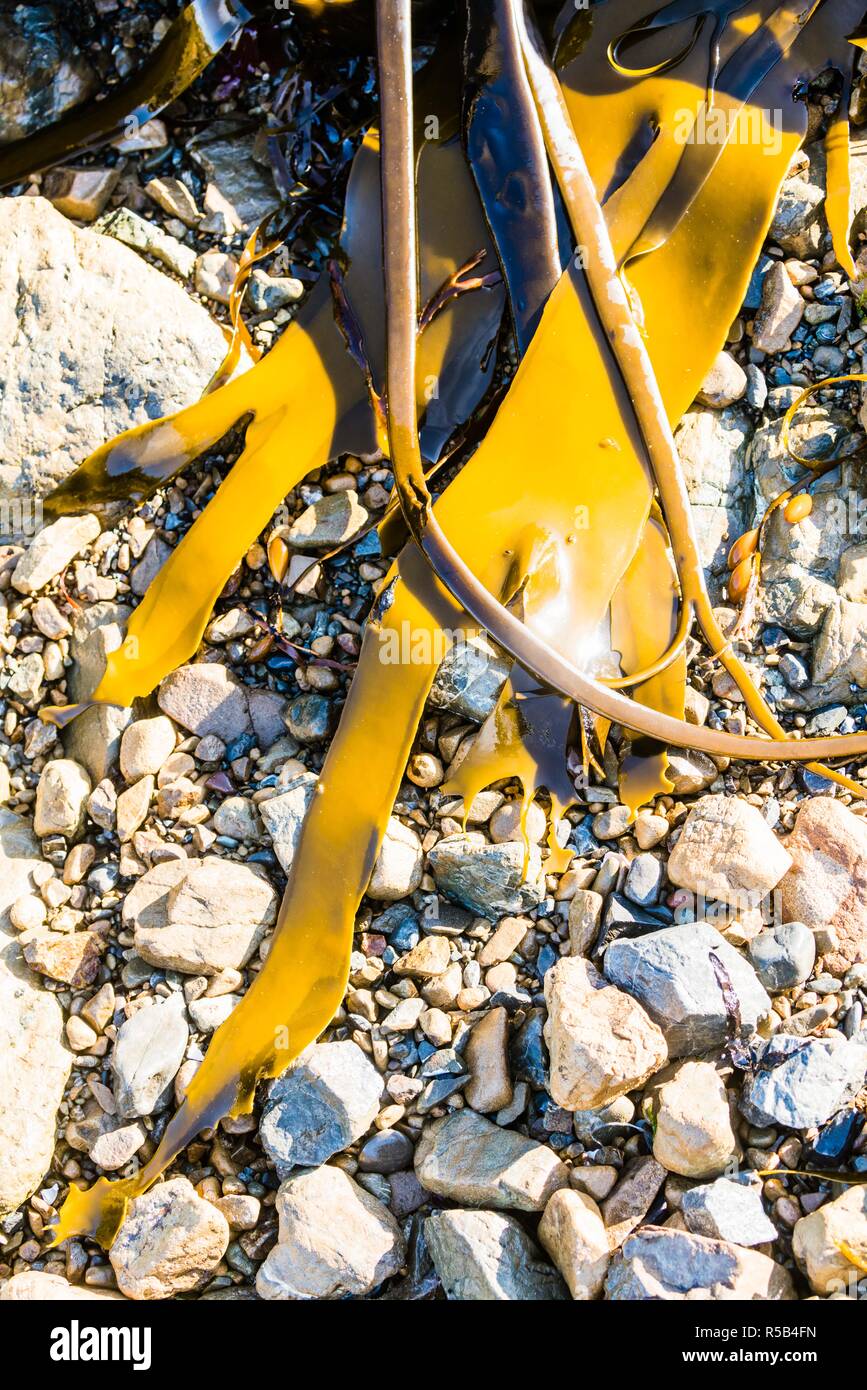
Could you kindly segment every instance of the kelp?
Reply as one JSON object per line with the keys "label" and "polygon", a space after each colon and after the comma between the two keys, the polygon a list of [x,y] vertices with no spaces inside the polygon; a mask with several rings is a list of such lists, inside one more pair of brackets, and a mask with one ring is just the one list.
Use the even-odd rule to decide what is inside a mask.
{"label": "kelp", "polygon": [[[573,231],[576,252],[554,287],[535,296],[543,305],[535,333],[522,335],[522,357],[482,442],[433,505],[419,430],[419,316],[425,297],[413,272],[425,231],[413,119],[411,10],[406,0],[378,0],[386,323],[375,281],[356,307],[370,371],[353,370],[384,404],[390,456],[404,520],[412,537],[385,580],[367,625],[359,664],[300,839],[267,962],[231,1018],[219,1029],[156,1153],[135,1178],[68,1193],[55,1238],[83,1232],[110,1244],[128,1200],[151,1184],[199,1129],[251,1107],[258,1079],[276,1076],[327,1024],[345,989],[355,911],[370,874],[443,645],[483,628],[518,662],[498,705],[450,783],[468,799],[484,781],[519,776],[525,809],[541,785],[549,792],[553,824],[572,796],[561,761],[577,701],[582,747],[586,742],[585,710],[638,735],[624,764],[622,794],[635,806],[665,785],[662,747],[672,744],[761,761],[853,756],[867,750],[865,735],[788,742],[719,628],[708,599],[671,427],[691,402],[736,316],[792,154],[805,134],[806,115],[792,95],[805,76],[847,62],[839,36],[859,18],[855,4],[801,6],[672,3],[651,14],[645,1],[595,6],[576,46],[561,29],[558,50],[570,56],[559,82],[517,1],[497,8],[520,52],[535,111],[519,101],[526,149],[545,145]],[[683,720],[684,642],[694,617],[716,656],[738,682],[766,740],[688,725]],[[521,218],[487,216],[510,289],[524,270],[514,255]],[[696,132],[716,110],[725,113],[727,136],[714,150],[698,149]],[[413,636],[411,660],[393,661],[393,639],[407,624]],[[781,112],[780,139],[770,146],[765,111]],[[173,586],[149,615],[179,612]],[[485,207],[491,206],[491,170],[478,181]],[[705,295],[698,315],[691,290],[698,279]],[[279,353],[280,344],[246,378],[247,384]],[[480,311],[473,293],[455,301]],[[618,653],[621,675],[611,674],[612,648]],[[243,386],[243,376],[208,399]]]}

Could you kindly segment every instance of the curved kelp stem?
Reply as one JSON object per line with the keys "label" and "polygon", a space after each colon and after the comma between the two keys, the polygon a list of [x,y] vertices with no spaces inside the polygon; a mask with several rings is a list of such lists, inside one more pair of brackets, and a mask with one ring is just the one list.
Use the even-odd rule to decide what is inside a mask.
{"label": "curved kelp stem", "polygon": [[[412,548],[402,558],[390,608],[368,623],[359,663],[338,730],[321,773],[291,869],[287,889],[265,963],[238,1007],[214,1034],[204,1060],[154,1155],[134,1178],[112,1182],[102,1177],[88,1191],[71,1186],[54,1232],[54,1244],[73,1236],[91,1236],[107,1247],[112,1243],[129,1201],[149,1188],[177,1155],[203,1129],[214,1126],[223,1116],[249,1111],[258,1080],[279,1075],[328,1024],[343,997],[348,975],[356,907],[367,885],[441,651],[441,630],[454,630],[460,617]],[[405,660],[400,641],[406,626],[429,639],[412,643],[412,660]]]}
{"label": "curved kelp stem", "polygon": [[61,116],[56,122],[0,148],[0,188],[80,153],[133,133],[182,94],[235,34],[252,18],[251,10],[237,0],[196,0],[182,11],[159,45],[138,70],[112,88],[104,98],[89,100]]}

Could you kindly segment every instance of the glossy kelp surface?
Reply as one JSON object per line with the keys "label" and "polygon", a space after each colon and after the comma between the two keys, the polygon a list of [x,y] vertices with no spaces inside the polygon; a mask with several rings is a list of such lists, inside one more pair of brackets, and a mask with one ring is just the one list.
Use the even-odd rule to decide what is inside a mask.
{"label": "glossy kelp surface", "polygon": [[[422,548],[444,568],[450,587],[466,591],[471,612],[483,585],[482,609],[517,651],[536,621],[549,652],[563,658],[554,683],[571,681],[570,670],[596,671],[617,637],[625,666],[651,666],[673,631],[674,579],[656,586],[652,617],[653,639],[639,652],[637,622],[615,616],[615,633],[604,631],[609,606],[626,601],[646,562],[658,577],[664,533],[650,519],[658,459],[648,458],[647,441],[585,275],[574,263],[552,294],[505,400],[482,444],[436,504],[436,534],[445,534],[469,564],[469,586],[461,569],[448,570],[451,552],[430,547],[431,525],[414,426],[418,405],[414,373],[405,371],[415,352],[417,290],[407,273],[414,230],[401,188],[411,187],[412,165],[405,153],[392,171],[386,223],[390,293],[389,422],[393,462],[406,495],[407,520],[421,527]],[[366,884],[433,672],[433,660],[383,663],[382,630],[407,622],[420,635],[464,629],[467,621],[431,576],[418,549],[408,547],[390,578],[366,635],[359,668],[299,846],[268,962],[229,1021],[218,1031],[188,1096],[153,1159],[131,1185],[100,1184],[91,1194],[72,1193],[63,1211],[59,1236],[87,1230],[109,1241],[126,1197],[150,1184],[199,1127],[250,1103],[257,1075],[275,1075],[324,1027],[344,988],[355,906]],[[684,411],[726,336],[771,216],[778,187],[801,132],[795,111],[779,151],[765,155],[728,142],[671,229],[667,243],[633,263],[630,281],[668,421]],[[623,156],[637,130],[628,113],[640,110],[642,85],[678,79],[669,71],[638,79],[617,73],[591,121],[586,89],[598,80],[599,55],[587,41],[588,71],[573,72],[568,100],[580,136],[583,117],[599,133],[618,117],[625,145],[603,139],[601,155],[586,138],[597,193],[626,186]],[[624,265],[674,173],[678,160],[632,161],[632,204],[605,208],[618,259]],[[667,731],[679,730],[677,654],[656,691],[639,692],[676,712],[660,716]],[[531,580],[537,591],[523,624],[505,609],[490,608],[491,594],[506,599]],[[690,335],[683,335],[697,265],[708,272],[712,290],[699,321],[689,309]],[[517,711],[504,725],[501,746],[510,755],[520,728],[520,703],[534,692],[514,686],[505,697]],[[696,112],[708,91],[706,53],[703,75],[681,83]],[[683,583],[693,557],[673,527],[670,536]],[[399,102],[386,119],[386,138],[400,138]],[[608,695],[614,718],[640,709]],[[757,757],[756,740],[734,741],[746,756]],[[622,6],[617,12],[647,17],[647,5]],[[717,737],[706,730],[690,729],[692,744]],[[767,16],[760,6],[744,6],[762,24]],[[400,54],[390,87],[399,92]],[[681,62],[704,50],[697,39]],[[583,682],[597,702],[600,684]],[[753,33],[747,17],[735,36]],[[685,340],[693,350],[687,362],[680,351]],[[727,52],[722,29],[719,72]]]}

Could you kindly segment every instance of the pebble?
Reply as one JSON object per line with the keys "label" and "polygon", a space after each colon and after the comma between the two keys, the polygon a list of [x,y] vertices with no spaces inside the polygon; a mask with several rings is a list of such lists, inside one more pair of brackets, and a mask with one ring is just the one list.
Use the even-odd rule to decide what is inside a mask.
{"label": "pebble", "polygon": [[469,1110],[461,1110],[433,1122],[423,1131],[415,1152],[415,1171],[420,1182],[429,1191],[460,1204],[526,1211],[542,1211],[553,1192],[568,1185],[568,1169],[549,1148],[511,1130],[502,1129],[487,1119]]}
{"label": "pebble", "polygon": [[759,351],[767,353],[787,352],[791,346],[791,337],[800,324],[805,308],[805,302],[793,284],[782,262],[774,262],[763,279],[761,305],[756,317],[753,334],[753,346]]}
{"label": "pebble", "polygon": [[687,1228],[693,1233],[750,1247],[772,1242],[777,1239],[777,1230],[765,1211],[761,1196],[761,1181],[747,1174],[732,1180],[724,1176],[709,1184],[702,1184],[684,1192],[681,1207]]}
{"label": "pebble", "polygon": [[101,955],[105,948],[105,938],[97,932],[86,931],[67,933],[49,931],[38,935],[27,942],[23,952],[25,960],[35,970],[52,979],[76,989],[81,988],[93,982],[99,970]]}
{"label": "pebble", "polygon": [[697,398],[700,403],[706,406],[721,409],[731,405],[743,397],[747,388],[747,378],[743,368],[728,352],[721,351],[717,356],[703,382]]}
{"label": "pebble", "polygon": [[620,988],[635,996],[663,1031],[672,1057],[697,1054],[726,1043],[734,1026],[727,1009],[718,974],[722,970],[738,1000],[741,1038],[751,1037],[760,1020],[770,1012],[770,1000],[749,963],[708,924],[701,922],[667,928],[635,939],[622,938],[612,943],[604,955],[605,975]]}
{"label": "pebble", "polygon": [[749,956],[764,987],[773,993],[789,990],[805,982],[812,972],[816,957],[816,940],[809,928],[800,922],[790,922],[772,927],[759,933],[749,944]]}
{"label": "pebble", "polygon": [[[488,830],[492,841],[499,843],[522,840],[521,823],[521,801],[511,801],[505,803],[494,811],[488,822]],[[529,843],[537,844],[543,839],[546,829],[546,817],[544,811],[535,801],[527,807],[525,833]]]}
{"label": "pebble", "polygon": [[18,561],[12,574],[12,585],[21,594],[32,594],[47,586],[100,534],[100,524],[97,518],[89,513],[79,516],[64,517],[38,530],[26,551]]}
{"label": "pebble", "polygon": [[669,824],[665,816],[644,812],[640,812],[636,817],[633,829],[640,849],[644,851],[650,850],[662,842],[667,836],[669,829]]}
{"label": "pebble", "polygon": [[368,1296],[380,1283],[397,1273],[406,1260],[406,1246],[398,1224],[388,1208],[337,1167],[325,1165],[294,1174],[281,1184],[277,1197],[279,1228],[278,1244],[270,1252],[256,1275],[256,1290],[265,1300],[306,1300]]}
{"label": "pebble", "polygon": [[304,822],[313,800],[318,782],[317,775],[306,772],[300,772],[286,784],[286,790],[277,795],[259,803],[258,810],[272,843],[275,852],[282,868],[288,874],[295,857]]}
{"label": "pebble", "polygon": [[619,1249],[625,1239],[646,1217],[653,1205],[666,1177],[666,1169],[651,1155],[643,1155],[631,1160],[625,1167],[613,1192],[603,1201],[601,1209],[606,1228],[610,1250]]}
{"label": "pebble", "polygon": [[187,1178],[175,1177],[154,1187],[132,1201],[109,1252],[109,1258],[120,1290],[129,1298],[140,1300],[163,1299],[200,1289],[206,1284],[225,1253],[229,1240],[229,1227],[225,1218],[215,1206],[199,1197]]}
{"label": "pebble", "polygon": [[449,1210],[434,1213],[424,1222],[424,1235],[436,1270],[448,1299],[455,1301],[564,1301],[568,1299],[567,1290],[557,1271],[544,1261],[538,1248],[515,1218],[495,1211]]}
{"label": "pebble", "polygon": [[546,973],[544,987],[549,1016],[543,1033],[550,1053],[550,1093],[557,1104],[573,1110],[594,1108],[640,1086],[668,1060],[668,1050],[662,1032],[631,995],[609,986],[589,962],[577,957],[563,957]]}
{"label": "pebble", "polygon": [[156,775],[175,747],[175,731],[171,720],[164,716],[134,721],[122,733],[120,748],[120,768],[126,781],[132,783],[149,774]]}
{"label": "pebble", "polygon": [[171,1100],[171,1085],[184,1057],[189,1035],[182,996],[175,995],[137,1011],[120,1027],[114,1047],[111,1061],[119,1114],[127,1118],[149,1115],[169,1104]]}
{"label": "pebble", "polygon": [[591,889],[578,888],[569,905],[568,924],[571,955],[584,956],[589,954],[598,935],[604,903],[602,894]]}
{"label": "pebble", "polygon": [[640,906],[650,906],[657,901],[664,874],[661,862],[650,853],[641,853],[631,861],[623,891],[626,897]]}
{"label": "pebble", "polygon": [[478,954],[478,963],[483,969],[507,961],[511,955],[520,951],[522,943],[533,925],[529,919],[520,917],[504,917]]}
{"label": "pebble", "polygon": [[428,853],[431,870],[439,890],[471,911],[491,919],[507,916],[518,916],[540,904],[545,896],[544,880],[541,876],[541,857],[537,846],[530,845],[526,878],[524,874],[524,845],[517,841],[489,845],[477,831],[464,835],[453,835],[439,841]]}
{"label": "pebble", "polygon": [[675,884],[702,895],[706,899],[717,899],[740,908],[756,903],[776,886],[791,864],[791,857],[779,842],[756,807],[736,797],[709,795],[700,799],[690,811],[667,866],[668,877]]}
{"label": "pebble", "polygon": [[432,935],[424,937],[405,955],[396,961],[392,967],[395,975],[425,979],[441,976],[449,966],[451,953],[448,938]]}
{"label": "pebble", "polygon": [[350,489],[335,493],[327,494],[306,508],[290,527],[286,539],[290,546],[303,550],[308,548],[329,550],[350,540],[369,520],[369,514],[360,502],[356,491]]}
{"label": "pebble", "polygon": [[71,839],[77,838],[83,829],[87,803],[92,790],[90,780],[85,770],[75,761],[66,758],[51,760],[45,764],[39,779],[34,814],[34,829],[37,836],[61,835]]}
{"label": "pebble", "polygon": [[250,723],[248,700],[245,689],[225,666],[219,663],[200,663],[179,667],[163,680],[158,689],[157,700],[162,711],[189,732],[201,737],[214,734],[228,744],[249,731]]}
{"label": "pebble", "polygon": [[406,1134],[396,1129],[387,1129],[379,1132],[365,1142],[359,1152],[359,1170],[363,1172],[386,1174],[390,1174],[406,1169],[412,1165],[414,1146]]}
{"label": "pebble", "polygon": [[733,1130],[729,1102],[725,1086],[713,1066],[706,1061],[686,1061],[679,1065],[669,1079],[659,1086],[654,1102],[655,1120],[653,1155],[669,1171],[688,1178],[705,1179],[717,1177],[738,1157],[738,1144]]}
{"label": "pebble", "polygon": [[357,1043],[347,1040],[312,1045],[305,1049],[289,1069],[271,1085],[260,1122],[260,1138],[265,1151],[283,1177],[297,1165],[310,1166],[324,1163],[366,1133],[379,1111],[383,1086],[382,1077]]}
{"label": "pebble", "polygon": [[0,1284],[0,1301],[61,1301],[65,1302],[94,1301],[124,1301],[124,1296],[116,1291],[96,1289],[83,1285],[71,1283],[59,1274],[36,1270],[25,1270]]}
{"label": "pebble", "polygon": [[509,1028],[507,1011],[500,1007],[491,1009],[472,1027],[464,1053],[469,1079],[464,1091],[466,1103],[480,1113],[498,1112],[511,1103],[513,1091],[509,1068],[508,1051]]}
{"label": "pebble", "polygon": [[330,702],[323,694],[307,693],[296,698],[289,704],[286,715],[286,724],[292,736],[300,742],[306,744],[320,742],[327,738],[332,726],[332,708]]}

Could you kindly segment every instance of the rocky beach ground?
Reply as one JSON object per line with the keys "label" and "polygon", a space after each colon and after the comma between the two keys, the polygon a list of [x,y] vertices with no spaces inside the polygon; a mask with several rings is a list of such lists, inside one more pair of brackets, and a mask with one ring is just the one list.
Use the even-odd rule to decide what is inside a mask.
{"label": "rocky beach ground", "polygon": [[[176,110],[72,171],[56,170],[0,199],[0,498],[10,540],[0,550],[0,1300],[105,1298],[495,1300],[867,1298],[867,803],[812,773],[672,753],[673,790],[631,818],[617,798],[617,742],[609,744],[603,778],[579,776],[564,832],[573,858],[563,874],[547,873],[543,806],[528,817],[529,855],[519,835],[520,786],[499,782],[466,806],[440,789],[492,708],[508,667],[484,641],[460,650],[441,668],[358,920],[347,995],[331,1026],[243,1115],[202,1133],[160,1183],[134,1202],[110,1252],[80,1239],[51,1250],[51,1223],[70,1183],[132,1174],[150,1157],[210,1042],[262,967],[303,822],[351,677],[363,623],[387,564],[368,538],[310,569],[290,597],[273,580],[262,542],[252,546],[221,597],[196,660],[170,675],[141,709],[91,709],[61,735],[38,711],[90,694],[145,588],[213,493],[234,455],[226,444],[149,501],[113,519],[92,514],[25,529],[27,507],[110,435],[196,399],[223,358],[226,303],[244,238],[280,196],[260,139],[280,79],[253,60],[242,90],[228,68],[206,76]],[[802,471],[784,449],[783,416],[804,385],[865,368],[864,286],[843,276],[829,247],[822,145],[814,139],[794,161],[740,317],[677,438],[715,598],[724,610],[727,548]],[[769,525],[750,667],[776,712],[794,732],[851,732],[867,725],[867,504],[860,388],[846,383],[800,412],[792,435],[806,455],[843,459],[821,482],[809,517]],[[59,7],[45,5],[38,74],[8,33],[0,53],[18,97],[0,108],[8,139],[150,50],[176,7],[94,0],[100,27],[64,40]],[[393,483],[389,466],[345,459],[286,497],[289,548],[307,564],[383,513]],[[273,344],[321,267],[335,220],[283,263],[255,273],[248,304],[255,342]],[[690,722],[741,732],[754,727],[729,678],[693,645],[687,710]],[[867,224],[867,158],[853,150],[856,229]],[[837,102],[820,87],[810,95],[814,135]],[[269,626],[280,609],[294,655],[275,645]],[[364,72],[338,98],[363,110]]]}

